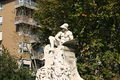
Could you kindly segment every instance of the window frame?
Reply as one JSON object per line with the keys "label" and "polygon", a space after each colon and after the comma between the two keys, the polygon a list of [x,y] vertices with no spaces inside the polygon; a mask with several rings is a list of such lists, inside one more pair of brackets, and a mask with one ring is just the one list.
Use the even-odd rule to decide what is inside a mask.
{"label": "window frame", "polygon": [[3,16],[0,16],[0,25],[4,24],[3,23]]}
{"label": "window frame", "polygon": [[[20,59],[18,62],[18,68],[22,68],[20,67],[24,68],[31,69],[32,65],[32,62],[30,60],[24,59]],[[26,62],[27,62],[27,63],[26,64]]]}
{"label": "window frame", "polygon": [[0,31],[1,35],[0,33],[0,39],[1,37],[0,41],[4,40],[3,39],[3,31]]}
{"label": "window frame", "polygon": [[29,51],[27,46],[29,43],[21,41],[21,42],[18,43],[18,47],[20,47],[18,49],[18,53],[29,53]]}
{"label": "window frame", "polygon": [[3,8],[3,4],[4,3],[0,2],[0,10],[4,9]]}

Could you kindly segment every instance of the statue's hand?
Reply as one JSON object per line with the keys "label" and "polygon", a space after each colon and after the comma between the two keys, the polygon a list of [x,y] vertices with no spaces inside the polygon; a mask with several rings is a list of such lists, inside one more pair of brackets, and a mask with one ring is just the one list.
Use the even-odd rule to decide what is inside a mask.
{"label": "statue's hand", "polygon": [[61,45],[66,42],[64,40],[60,40],[59,44],[60,42],[60,46]]}

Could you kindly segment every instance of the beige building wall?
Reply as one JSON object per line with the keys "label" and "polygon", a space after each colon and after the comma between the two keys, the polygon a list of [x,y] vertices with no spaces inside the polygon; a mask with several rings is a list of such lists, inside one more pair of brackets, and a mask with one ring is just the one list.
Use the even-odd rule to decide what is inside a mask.
{"label": "beige building wall", "polygon": [[0,10],[0,16],[4,17],[3,18],[3,22],[1,26],[0,24],[0,31],[4,32],[3,33],[3,37],[2,44],[3,44],[5,48],[7,48],[9,52],[13,55],[18,56],[16,57],[20,58],[20,56],[24,57],[28,56],[28,54],[18,53],[19,47],[18,48],[18,44],[21,40],[22,42],[24,37],[20,37],[16,31],[16,27],[18,27],[14,24],[15,22],[15,18],[16,14],[15,3],[16,5],[15,0],[8,0],[4,3],[3,8],[4,9]]}

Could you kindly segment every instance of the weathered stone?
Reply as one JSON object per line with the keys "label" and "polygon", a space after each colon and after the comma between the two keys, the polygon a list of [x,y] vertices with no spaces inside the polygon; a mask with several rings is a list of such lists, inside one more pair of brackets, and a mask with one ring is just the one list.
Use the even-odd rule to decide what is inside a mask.
{"label": "weathered stone", "polygon": [[66,46],[59,46],[56,48],[53,49],[55,50],[50,51],[50,45],[47,45],[44,49],[44,53],[45,65],[41,68],[37,70],[36,79],[37,80],[83,80],[80,76],[77,70],[76,61],[75,52],[74,54],[73,50],[69,50],[71,49]]}
{"label": "weathered stone", "polygon": [[[68,30],[68,26],[70,26],[66,23],[65,23],[59,27],[63,29],[63,30],[59,32],[58,33],[55,37],[51,36],[49,37],[50,43],[50,45],[46,45],[44,49],[44,54],[45,64],[42,68],[38,69],[36,76],[36,80],[83,80],[78,73],[76,63],[76,59],[74,51],[75,51],[76,43],[77,43],[73,36],[72,32]],[[57,48],[54,47],[57,46]]]}

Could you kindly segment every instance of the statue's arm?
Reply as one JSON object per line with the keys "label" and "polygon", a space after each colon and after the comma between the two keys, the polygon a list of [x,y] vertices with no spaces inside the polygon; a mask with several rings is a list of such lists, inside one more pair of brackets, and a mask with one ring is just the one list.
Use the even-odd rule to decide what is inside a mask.
{"label": "statue's arm", "polygon": [[55,39],[58,41],[60,41],[61,32],[59,32],[55,35]]}
{"label": "statue's arm", "polygon": [[72,32],[70,30],[69,35],[70,40],[73,40],[74,38]]}

